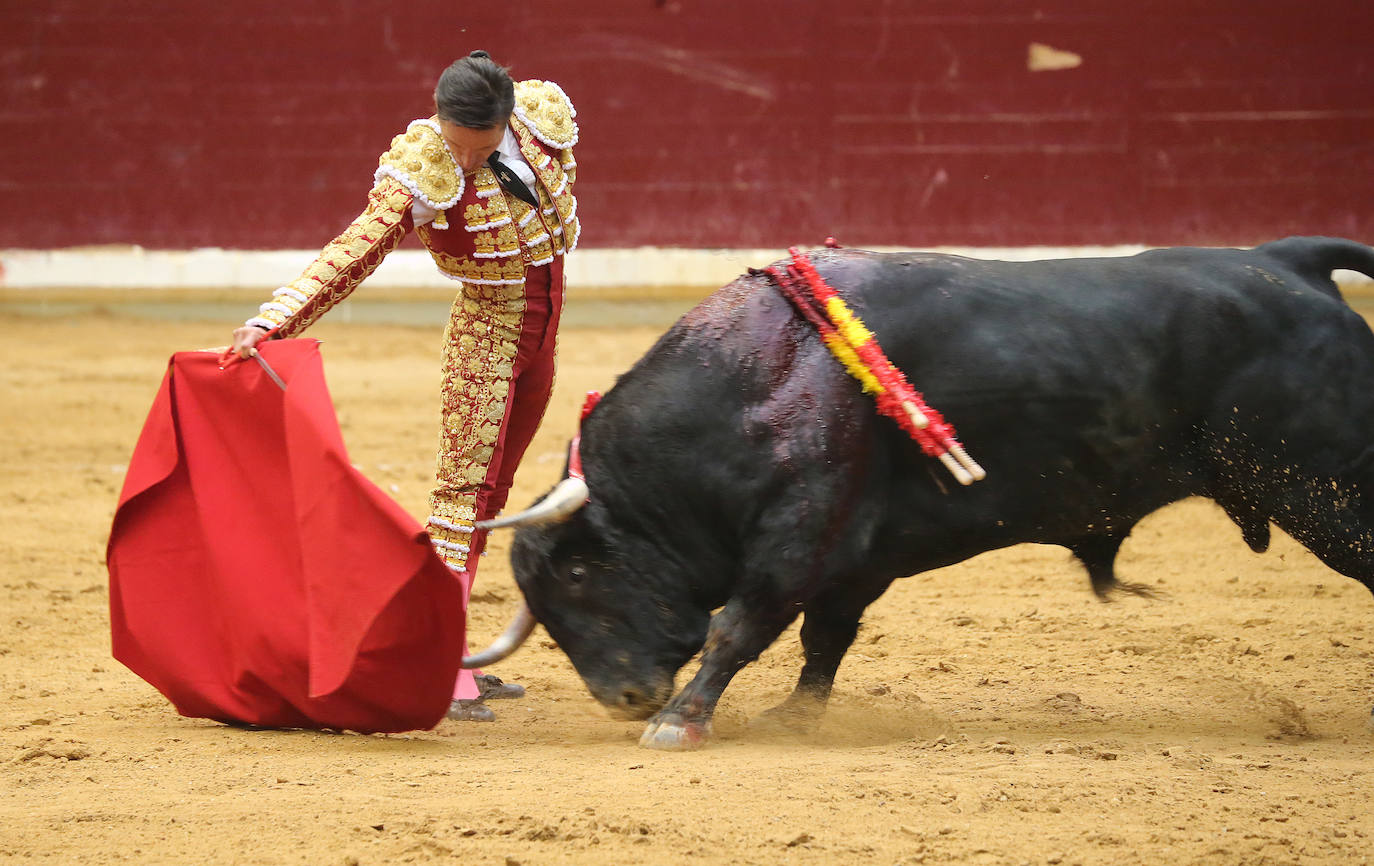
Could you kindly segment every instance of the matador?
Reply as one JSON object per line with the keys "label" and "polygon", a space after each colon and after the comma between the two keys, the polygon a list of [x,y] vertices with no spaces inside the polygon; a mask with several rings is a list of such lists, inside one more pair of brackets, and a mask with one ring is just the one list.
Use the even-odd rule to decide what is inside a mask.
{"label": "matador", "polygon": [[[235,347],[244,353],[267,333],[280,338],[296,336],[350,294],[413,229],[431,254],[440,272],[459,284],[443,341],[442,426],[427,528],[437,552],[461,578],[468,596],[486,536],[473,523],[493,517],[505,504],[517,466],[540,421],[552,390],[557,330],[564,294],[563,257],[576,247],[580,229],[573,187],[576,165],[572,150],[579,134],[573,105],[557,83],[539,80],[514,81],[482,51],[451,65],[436,90],[436,116],[412,121],[381,156],[366,209],[297,279],[280,288],[235,335]],[[463,671],[455,685],[453,718],[491,718],[480,697],[492,697],[483,680],[501,681]],[[511,101],[501,104],[502,79]]]}

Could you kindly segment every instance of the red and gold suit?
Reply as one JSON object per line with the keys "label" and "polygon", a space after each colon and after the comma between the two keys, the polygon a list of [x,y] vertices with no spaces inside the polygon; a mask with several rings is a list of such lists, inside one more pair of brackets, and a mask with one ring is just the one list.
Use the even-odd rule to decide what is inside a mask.
{"label": "red and gold suit", "polygon": [[[516,467],[541,419],[552,388],[558,321],[563,302],[563,256],[575,248],[580,230],[572,188],[575,178],[576,111],[562,90],[552,82],[533,80],[515,83],[515,109],[509,123],[525,160],[534,171],[539,208],[503,191],[492,171],[485,165],[465,177],[444,142],[436,118],[414,120],[381,157],[366,210],[294,281],[278,290],[249,323],[275,329],[278,337],[297,336],[331,307],[348,296],[413,229],[430,252],[440,271],[460,284],[444,337],[441,436],[427,528],[437,552],[463,579],[468,592],[486,536],[473,522],[494,516],[505,503]],[[470,675],[461,676],[455,698],[475,697]]]}

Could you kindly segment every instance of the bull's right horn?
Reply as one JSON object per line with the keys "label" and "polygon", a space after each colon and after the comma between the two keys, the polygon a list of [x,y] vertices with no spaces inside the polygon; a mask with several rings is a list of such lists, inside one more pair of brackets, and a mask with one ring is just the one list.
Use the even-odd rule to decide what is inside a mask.
{"label": "bull's right horn", "polygon": [[475,669],[484,667],[506,658],[522,645],[533,631],[537,623],[527,605],[522,604],[519,610],[505,631],[489,647],[471,656],[463,657],[461,664],[462,669]]}
{"label": "bull's right horn", "polygon": [[589,495],[587,484],[582,478],[568,477],[563,480],[545,497],[526,510],[506,517],[476,522],[476,528],[485,530],[512,526],[539,525],[561,522],[567,519],[585,504]]}

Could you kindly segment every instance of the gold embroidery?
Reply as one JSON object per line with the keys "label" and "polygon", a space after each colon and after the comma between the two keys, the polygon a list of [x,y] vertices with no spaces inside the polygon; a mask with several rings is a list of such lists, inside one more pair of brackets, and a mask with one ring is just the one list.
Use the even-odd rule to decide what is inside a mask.
{"label": "gold embroidery", "polygon": [[538,233],[529,232],[539,240],[526,240],[524,247],[525,254],[529,257],[530,264],[539,263],[546,264],[553,258],[553,236],[542,229],[543,223],[537,220],[530,223],[531,230],[538,228]]}
{"label": "gold embroidery", "polygon": [[[560,254],[570,247],[563,221],[574,211],[575,203],[571,190],[571,182],[565,174],[560,160],[545,153],[535,141],[534,134],[518,119],[512,121],[522,153],[539,176],[537,193],[541,205],[537,220],[532,220],[520,231],[528,262],[546,262],[553,254]],[[552,206],[554,213],[545,213]]]}
{"label": "gold embroidery", "polygon": [[[444,341],[444,369],[449,371],[441,391],[443,421],[436,470],[439,481],[430,498],[432,515],[449,523],[469,527],[474,519],[477,493],[489,470],[505,412],[525,307],[523,292],[498,291],[507,287],[465,286],[454,304]],[[463,568],[467,554],[448,545],[467,545],[464,534],[430,524],[431,537],[443,541],[435,549],[454,567]]]}
{"label": "gold embroidery", "polygon": [[563,184],[564,175],[561,163],[547,154],[535,141],[535,133],[527,126],[517,120],[512,122],[512,128],[515,132],[522,154],[538,176],[540,183],[551,193]]}
{"label": "gold embroidery", "polygon": [[289,315],[278,309],[263,310],[261,317],[277,325],[279,337],[295,337],[355,289],[403,239],[405,231],[402,221],[413,200],[409,191],[393,178],[383,176],[370,192],[366,209],[347,229],[323,248],[319,256],[276,298],[276,302],[292,309]]}
{"label": "gold embroidery", "polygon": [[476,259],[466,256],[455,256],[439,250],[431,249],[431,254],[441,272],[462,281],[479,283],[496,281],[502,283],[519,283],[513,287],[517,293],[522,293],[525,263],[522,257],[518,255],[500,259]]}
{"label": "gold embroidery", "polygon": [[[465,567],[472,533],[476,519],[475,510],[471,504],[458,500],[443,499],[439,501],[432,501],[431,518],[426,527],[434,544],[436,552],[453,568],[461,569]],[[441,453],[440,464],[442,469],[444,461]]]}
{"label": "gold embroidery", "polygon": [[426,204],[438,210],[443,210],[455,203],[462,194],[464,180],[438,129],[436,119],[412,121],[406,132],[393,138],[390,149],[379,157],[378,176],[387,175],[394,177]]}
{"label": "gold embroidery", "polygon": [[[527,224],[526,222],[527,216],[532,208],[528,203],[519,198],[511,197],[508,201],[510,208],[510,214],[513,222],[517,229],[523,224]],[[538,184],[536,184],[536,194],[538,194]]]}
{"label": "gold embroidery", "polygon": [[480,199],[475,203],[466,205],[463,210],[465,222],[469,227],[490,225],[509,215],[505,207],[503,196],[492,196],[484,201]]}
{"label": "gold embroidery", "polygon": [[482,165],[476,171],[473,176],[474,185],[480,198],[498,198],[501,191],[499,182],[495,175],[487,165]]}
{"label": "gold embroidery", "polygon": [[523,282],[523,263],[517,263],[517,267],[513,268],[502,262],[494,260],[489,260],[482,263],[479,272],[482,279],[489,281],[497,281],[510,278],[509,274],[518,272]]}
{"label": "gold embroidery", "polygon": [[554,148],[570,148],[576,144],[579,131],[574,119],[576,112],[566,94],[553,82],[528,80],[515,83],[515,113],[524,123],[528,124],[539,139]]}
{"label": "gold embroidery", "polygon": [[565,175],[568,179],[569,184],[576,183],[576,164],[572,149],[565,148],[559,153],[560,163]]}
{"label": "gold embroidery", "polygon": [[563,253],[565,241],[561,218],[553,199],[541,188],[539,196],[540,202],[540,213],[543,218],[543,223],[549,234],[550,253]]}
{"label": "gold embroidery", "polygon": [[518,249],[519,241],[513,221],[496,229],[476,233],[474,237],[474,245],[477,252],[493,252],[497,250],[512,251]]}

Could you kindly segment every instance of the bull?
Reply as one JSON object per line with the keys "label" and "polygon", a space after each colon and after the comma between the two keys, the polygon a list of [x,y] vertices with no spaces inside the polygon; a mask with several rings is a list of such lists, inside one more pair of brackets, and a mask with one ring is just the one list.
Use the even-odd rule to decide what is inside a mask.
{"label": "bull", "polygon": [[[920,252],[821,251],[815,268],[874,332],[892,361],[945,417],[988,474],[982,483],[960,488],[866,397],[765,275],[753,271],[716,292],[680,319],[583,420],[579,447],[585,483],[570,477],[530,510],[491,525],[520,525],[512,546],[512,569],[527,606],[482,662],[508,654],[538,621],[566,653],[594,697],[622,718],[650,718],[641,746],[688,750],[708,741],[713,711],[726,685],[800,615],[805,661],[794,691],[769,715],[804,730],[818,721],[864,611],[893,581],[1021,542],[1062,545],[1078,557],[1097,595],[1144,588],[1118,582],[1113,565],[1122,542],[1144,516],[1186,496],[1217,501],[1256,553],[1267,549],[1272,521],[1333,569],[1374,589],[1374,337],[1337,291],[1333,268],[1374,275],[1374,249],[1346,239],[1295,236],[1249,249],[1171,248],[1125,257],[1013,263]],[[700,651],[698,674],[674,695],[675,674]]]}

